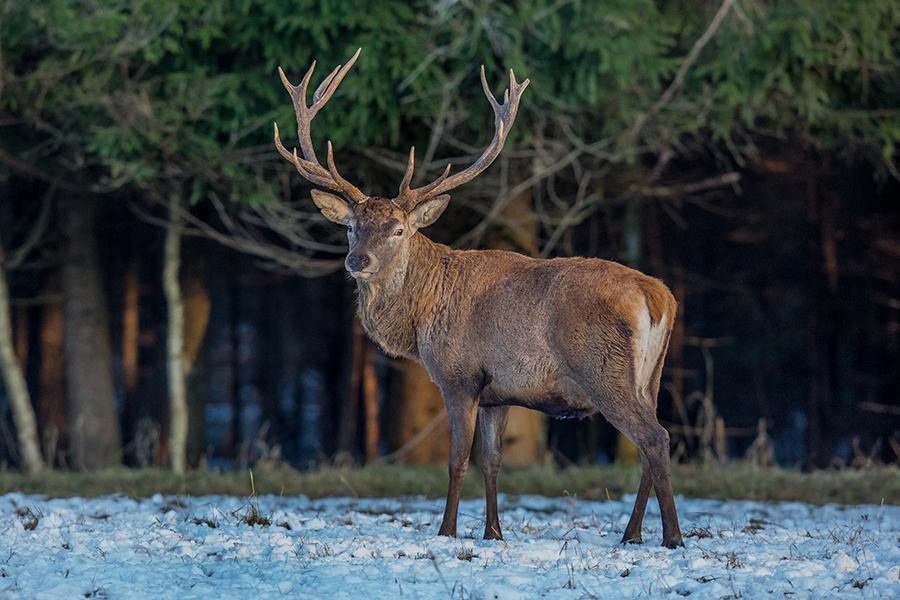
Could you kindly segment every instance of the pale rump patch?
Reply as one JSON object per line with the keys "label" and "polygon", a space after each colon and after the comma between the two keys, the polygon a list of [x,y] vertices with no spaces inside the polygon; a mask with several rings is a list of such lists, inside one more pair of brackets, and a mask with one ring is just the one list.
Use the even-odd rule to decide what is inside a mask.
{"label": "pale rump patch", "polygon": [[634,337],[635,359],[634,363],[635,373],[635,383],[639,392],[642,396],[649,388],[654,371],[661,355],[666,349],[665,345],[668,328],[669,315],[665,313],[659,314],[656,322],[652,319],[649,305],[645,304],[639,311],[637,318],[637,326]]}

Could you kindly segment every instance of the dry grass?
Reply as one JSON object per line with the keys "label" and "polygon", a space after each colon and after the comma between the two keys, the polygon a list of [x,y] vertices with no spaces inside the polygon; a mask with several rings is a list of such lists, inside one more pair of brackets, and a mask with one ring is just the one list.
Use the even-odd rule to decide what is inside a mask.
{"label": "dry grass", "polygon": [[255,479],[252,471],[250,471],[249,476],[251,488],[251,494],[249,498],[249,508],[240,518],[240,522],[253,527],[257,526],[264,527],[269,527],[273,523],[270,517],[262,513],[259,507],[258,498],[255,483]]}
{"label": "dry grass", "polygon": [[[692,497],[773,501],[801,501],[816,504],[834,503],[849,504],[873,503],[900,504],[900,469],[894,467],[802,473],[798,471],[778,468],[758,469],[746,464],[736,463],[723,466],[676,466],[673,474],[676,493]],[[43,494],[54,497],[120,494],[132,497],[144,497],[159,493],[173,496],[219,494],[246,496],[248,492],[247,472],[193,471],[183,478],[161,469],[114,469],[88,473],[56,471],[30,476],[14,472],[0,472],[0,494],[12,492]],[[303,473],[281,464],[265,464],[254,467],[255,491],[261,494],[305,495],[311,497],[345,496],[376,497],[415,495],[442,497],[446,492],[446,468],[439,466],[374,466],[359,468],[327,468]],[[616,498],[636,490],[640,474],[636,467],[607,466],[561,469],[545,466],[504,469],[500,481],[500,490],[510,495],[531,494],[598,499]],[[477,498],[483,491],[480,474],[474,466],[465,480],[463,495]]]}
{"label": "dry grass", "polygon": [[28,531],[34,531],[37,527],[43,514],[38,509],[37,511],[29,507],[21,507],[16,510],[16,515],[22,520],[23,528]]}

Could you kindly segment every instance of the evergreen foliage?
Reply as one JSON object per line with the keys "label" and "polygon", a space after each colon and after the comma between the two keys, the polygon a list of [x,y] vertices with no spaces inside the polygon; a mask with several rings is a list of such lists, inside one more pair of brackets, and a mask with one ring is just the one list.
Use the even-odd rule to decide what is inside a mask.
{"label": "evergreen foliage", "polygon": [[[274,70],[280,63],[296,81],[314,57],[319,60],[321,76],[361,46],[365,52],[337,98],[319,118],[317,145],[326,134],[343,156],[365,148],[387,148],[401,152],[413,142],[423,148],[440,109],[443,88],[452,87],[453,115],[460,115],[467,139],[483,137],[489,115],[477,84],[477,66],[484,62],[495,85],[506,66],[533,80],[515,136],[564,139],[561,123],[588,142],[617,138],[656,101],[719,4],[652,0],[479,2],[374,2],[363,8],[355,1],[276,3],[260,0],[83,2],[71,0],[6,1],[2,18],[4,149],[50,174],[102,190],[134,185],[152,188],[172,181],[189,182],[195,201],[210,193],[250,202],[279,197],[270,124],[275,119],[291,130],[292,112]],[[631,162],[670,148],[686,155],[699,145],[714,144],[739,163],[762,139],[794,137],[815,148],[864,157],[893,173],[898,137],[900,7],[892,0],[805,2],[739,2],[685,78],[683,88],[645,127],[640,138],[617,150],[613,160]],[[362,160],[356,170],[377,168]]]}

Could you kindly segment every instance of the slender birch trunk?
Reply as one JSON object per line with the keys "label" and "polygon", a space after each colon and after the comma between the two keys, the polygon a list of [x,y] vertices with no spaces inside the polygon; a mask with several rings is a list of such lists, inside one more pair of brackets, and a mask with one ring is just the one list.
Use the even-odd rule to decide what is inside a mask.
{"label": "slender birch trunk", "polygon": [[184,306],[179,277],[181,258],[181,234],[183,222],[182,208],[178,196],[173,196],[169,203],[169,219],[165,237],[164,256],[163,283],[168,312],[167,333],[167,367],[170,427],[169,443],[171,466],[176,473],[184,473],[186,466],[186,454],[188,427],[188,411],[184,359]]}
{"label": "slender birch trunk", "polygon": [[0,248],[0,370],[10,404],[16,428],[23,469],[29,473],[37,473],[44,469],[44,462],[41,455],[34,411],[23,372],[15,353],[10,308],[10,299],[4,266],[5,257],[2,248]]}

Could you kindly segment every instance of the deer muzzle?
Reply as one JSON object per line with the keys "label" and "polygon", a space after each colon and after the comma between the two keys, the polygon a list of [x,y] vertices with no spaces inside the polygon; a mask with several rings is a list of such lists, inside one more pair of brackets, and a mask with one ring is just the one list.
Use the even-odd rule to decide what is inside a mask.
{"label": "deer muzzle", "polygon": [[378,262],[375,257],[367,253],[360,253],[356,252],[348,255],[345,261],[345,269],[355,278],[367,279],[378,272]]}

